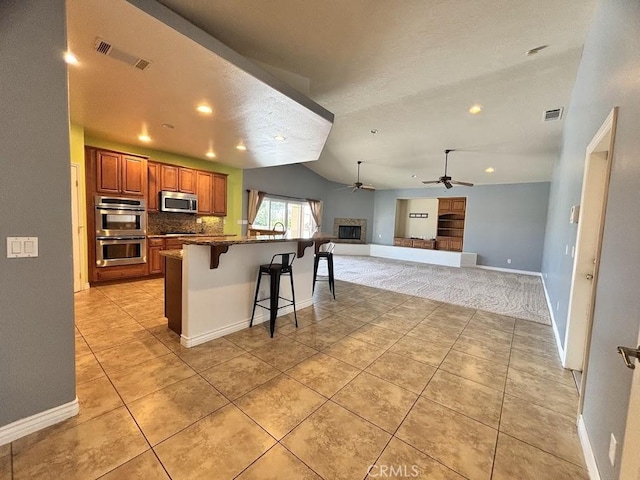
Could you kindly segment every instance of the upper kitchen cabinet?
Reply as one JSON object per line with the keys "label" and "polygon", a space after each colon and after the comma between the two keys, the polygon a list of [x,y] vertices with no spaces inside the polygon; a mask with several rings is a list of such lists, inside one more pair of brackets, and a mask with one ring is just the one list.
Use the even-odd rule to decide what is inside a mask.
{"label": "upper kitchen cabinet", "polygon": [[196,170],[190,168],[180,167],[173,165],[162,164],[159,166],[160,172],[160,191],[170,191],[194,194],[196,193]]}
{"label": "upper kitchen cabinet", "polygon": [[196,174],[197,179],[198,213],[201,214],[209,214],[213,212],[212,205],[213,207],[212,173],[201,171],[197,171]]}
{"label": "upper kitchen cabinet", "polygon": [[179,180],[178,185],[179,191],[183,193],[187,193],[196,194],[196,171],[192,169],[186,168],[179,168],[178,177]]}
{"label": "upper kitchen cabinet", "polygon": [[213,178],[212,211],[213,215],[223,216],[227,216],[227,175],[217,173],[213,173],[212,178]]}
{"label": "upper kitchen cabinet", "polygon": [[160,175],[160,165],[156,163],[152,162],[148,162],[148,199],[147,206],[148,212],[158,212],[159,210]]}
{"label": "upper kitchen cabinet", "polygon": [[87,147],[86,154],[91,177],[95,178],[96,193],[118,195],[145,196],[147,184],[147,158]]}
{"label": "upper kitchen cabinet", "polygon": [[164,164],[160,166],[161,191],[173,191],[175,192],[179,190],[179,184],[178,173],[179,167],[171,165],[164,165]]}
{"label": "upper kitchen cabinet", "polygon": [[227,207],[226,203],[227,197],[227,175],[223,174],[203,171],[196,171],[197,183],[198,207],[198,213],[205,215],[226,216],[227,212]]}

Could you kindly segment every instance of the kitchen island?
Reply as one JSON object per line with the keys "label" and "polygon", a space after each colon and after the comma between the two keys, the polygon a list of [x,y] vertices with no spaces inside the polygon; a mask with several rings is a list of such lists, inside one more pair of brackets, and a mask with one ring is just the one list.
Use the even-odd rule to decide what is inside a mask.
{"label": "kitchen island", "polygon": [[[297,310],[312,305],[313,260],[314,254],[321,245],[330,241],[333,236],[317,234],[313,237],[295,238],[278,235],[222,239],[218,237],[180,237],[184,247],[181,254],[177,251],[161,252],[166,259],[167,267],[165,282],[165,313],[174,317],[168,321],[174,330],[180,331],[181,345],[191,347],[248,327],[251,318],[255,288],[259,265],[269,263],[274,254],[293,252],[296,256],[293,266],[293,272]],[[254,325],[269,320],[269,311],[257,308]],[[280,295],[285,298],[291,298],[289,282],[282,282]],[[269,282],[262,282],[259,298],[269,297]],[[293,311],[291,307],[285,307],[278,311],[279,316]],[[180,325],[176,325],[176,307],[180,312]]]}

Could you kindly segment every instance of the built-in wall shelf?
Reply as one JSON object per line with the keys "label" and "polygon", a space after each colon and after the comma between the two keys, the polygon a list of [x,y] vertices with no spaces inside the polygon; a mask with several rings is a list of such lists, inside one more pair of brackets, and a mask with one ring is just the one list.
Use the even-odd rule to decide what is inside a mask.
{"label": "built-in wall shelf", "polygon": [[440,250],[457,251],[461,252],[463,248],[464,229],[466,212],[466,197],[449,197],[447,198],[439,198],[438,207],[438,219],[436,243],[436,248]]}

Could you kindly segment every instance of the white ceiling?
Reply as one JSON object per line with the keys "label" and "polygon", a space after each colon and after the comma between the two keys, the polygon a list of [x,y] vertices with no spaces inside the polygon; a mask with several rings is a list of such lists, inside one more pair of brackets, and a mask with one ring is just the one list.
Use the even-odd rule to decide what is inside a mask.
{"label": "white ceiling", "polygon": [[[68,0],[67,5],[69,49],[78,57],[80,64],[69,67],[70,107],[72,121],[85,127],[86,131],[108,139],[129,144],[143,143],[136,138],[143,132],[153,139],[146,147],[203,158],[211,147],[221,162],[241,169],[315,160],[319,157],[331,128],[332,114],[254,66],[239,55],[207,36],[198,43],[186,35],[199,31],[156,2],[141,2],[152,7],[149,12],[171,23],[171,27],[123,0]],[[145,71],[138,70],[132,65],[93,51],[98,36],[126,53],[152,61],[151,66]],[[199,114],[194,107],[203,102],[214,108],[211,116]],[[237,144],[245,144],[247,151],[236,150]],[[285,141],[275,141],[277,135],[286,136]],[[172,124],[174,129],[162,127],[163,123]]]}
{"label": "white ceiling", "polygon": [[[542,123],[543,110],[568,105],[583,45],[596,0],[313,0],[160,0],[165,5],[244,56],[255,61],[286,82],[298,88],[335,115],[335,123],[318,161],[306,165],[329,180],[347,183],[355,181],[356,160],[363,160],[361,180],[381,188],[419,187],[421,180],[434,179],[442,174],[445,147],[459,150],[449,156],[449,173],[456,179],[480,184],[549,181],[560,143],[563,121]],[[155,31],[162,29],[130,12],[109,30],[121,33],[144,55],[144,48],[163,47],[149,52],[152,57],[169,48],[177,54],[183,50],[177,39]],[[194,101],[193,84],[178,70],[168,73],[155,64],[145,74],[157,93],[157,103],[164,103],[170,89],[176,89],[189,105]],[[95,21],[94,31],[106,17],[115,17],[113,5],[124,1],[69,0],[69,4],[92,4],[69,30],[82,29],[98,4],[108,4]],[[186,111],[174,121],[154,114],[154,121],[187,124],[187,141],[164,143],[161,149],[183,153],[186,144],[200,141]],[[113,105],[127,118],[136,107],[136,98],[120,101],[120,94],[99,106],[101,111]],[[72,117],[79,118],[92,109],[75,109],[75,78],[71,73]],[[547,43],[549,47],[537,55],[526,57],[524,51]],[[258,115],[256,129],[263,128],[263,148],[270,144],[271,132],[266,133]],[[485,108],[481,114],[472,117],[467,108],[477,102]],[[288,135],[305,135],[309,126],[301,124]],[[299,150],[286,161],[295,162],[306,160]],[[195,61],[202,63],[202,57],[189,55],[182,68]],[[170,105],[164,115],[179,113]],[[484,172],[489,165],[496,170],[492,175]],[[115,126],[106,124],[103,134]],[[234,95],[233,89],[218,94]],[[138,4],[148,0],[129,0]],[[233,109],[223,114],[233,116]]]}

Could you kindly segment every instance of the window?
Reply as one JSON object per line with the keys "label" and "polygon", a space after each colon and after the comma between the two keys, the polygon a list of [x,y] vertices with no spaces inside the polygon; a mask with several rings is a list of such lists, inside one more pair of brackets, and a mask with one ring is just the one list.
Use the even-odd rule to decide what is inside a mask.
{"label": "window", "polygon": [[[265,196],[262,202],[252,226],[257,229],[273,229],[275,225],[279,222],[284,225],[288,233],[294,237],[305,237],[310,236],[315,232],[316,226],[312,216],[310,207],[305,200],[282,199],[275,197]],[[278,229],[282,228],[279,224]]]}

